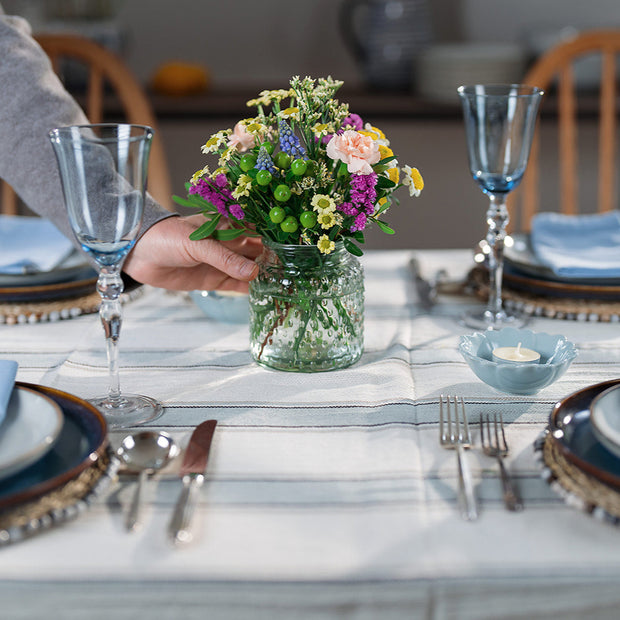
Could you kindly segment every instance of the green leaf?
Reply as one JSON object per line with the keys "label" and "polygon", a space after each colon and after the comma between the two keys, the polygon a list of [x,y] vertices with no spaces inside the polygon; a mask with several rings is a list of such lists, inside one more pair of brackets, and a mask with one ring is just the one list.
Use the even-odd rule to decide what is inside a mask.
{"label": "green leaf", "polygon": [[365,239],[363,231],[357,231],[355,232],[354,232],[353,236],[356,241],[357,242],[363,244],[365,243]]}
{"label": "green leaf", "polygon": [[188,199],[183,198],[176,195],[172,196],[173,201],[180,205],[185,207],[198,208],[202,208],[202,205],[200,205],[194,204],[194,202]]}
{"label": "green leaf", "polygon": [[391,161],[396,159],[396,156],[394,155],[387,157],[380,160],[376,165],[378,166],[382,166],[390,162]]}
{"label": "green leaf", "polygon": [[201,226],[191,233],[189,237],[192,240],[200,240],[209,237],[215,230],[221,216],[218,214],[217,216],[201,225]]}
{"label": "green leaf", "polygon": [[244,234],[244,229],[222,229],[220,230],[215,230],[212,235],[212,237],[218,240],[223,241],[227,241],[235,239],[240,236]]}
{"label": "green leaf", "polygon": [[386,223],[379,220],[374,220],[378,226],[382,231],[383,232],[387,234],[395,234],[395,231],[389,226]]}
{"label": "green leaf", "polygon": [[377,180],[377,188],[384,188],[382,189],[392,188],[396,186],[396,185],[393,181],[388,178],[384,176],[379,176]]}
{"label": "green leaf", "polygon": [[352,254],[358,257],[363,255],[363,252],[350,238],[346,237],[344,239],[344,245],[347,250],[348,251]]}

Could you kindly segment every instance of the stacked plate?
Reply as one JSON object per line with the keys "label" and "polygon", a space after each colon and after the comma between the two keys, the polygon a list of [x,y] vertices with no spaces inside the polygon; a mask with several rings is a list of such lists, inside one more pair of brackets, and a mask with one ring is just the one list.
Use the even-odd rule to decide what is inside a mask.
{"label": "stacked plate", "polygon": [[618,525],[620,521],[620,380],[614,380],[590,386],[572,394],[555,405],[550,417],[548,427],[534,446],[540,454],[545,467],[543,474],[554,489],[564,496],[568,504],[580,506],[587,512]]}
{"label": "stacked plate", "polygon": [[[101,413],[86,401],[52,388],[16,382],[7,410],[7,414],[0,427],[0,544],[6,544],[66,519],[78,503],[85,501],[98,485],[103,483],[102,477],[112,466],[108,449],[107,425]],[[67,491],[72,482],[95,468],[98,475],[89,475],[87,482]],[[48,513],[53,503],[54,513]],[[54,493],[54,502],[48,501]]]}
{"label": "stacked plate", "polygon": [[486,83],[516,83],[522,81],[527,63],[525,51],[520,45],[499,43],[479,44],[464,43],[462,44],[444,44],[431,46],[421,53],[416,62],[416,81],[418,93],[431,100],[458,103],[457,89],[459,85]]}

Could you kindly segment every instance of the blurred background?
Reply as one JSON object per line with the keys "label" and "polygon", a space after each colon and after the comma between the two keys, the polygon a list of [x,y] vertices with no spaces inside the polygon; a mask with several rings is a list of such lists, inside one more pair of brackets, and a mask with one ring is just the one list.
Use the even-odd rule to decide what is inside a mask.
{"label": "blurred background", "polygon": [[[485,234],[486,199],[469,176],[461,112],[455,88],[464,82],[497,82],[520,81],[530,63],[550,46],[583,29],[620,27],[620,3],[616,0],[590,0],[586,3],[568,3],[564,0],[306,0],[302,2],[275,0],[2,0],[5,13],[22,15],[31,22],[34,32],[75,32],[92,38],[121,55],[147,91],[157,117],[175,193],[185,195],[184,181],[210,161],[199,150],[211,134],[249,115],[245,102],[263,89],[286,88],[290,75],[332,76],[345,82],[339,98],[350,103],[350,109],[386,132],[400,163],[419,167],[427,186],[419,199],[410,199],[405,189],[400,191],[401,205],[392,208],[386,219],[398,232],[391,238],[375,230],[368,234],[367,247],[415,248],[470,247]],[[585,93],[596,84],[596,66],[585,62],[576,75],[580,87]],[[583,133],[592,135],[590,147],[586,141],[584,160],[596,154],[596,127],[585,119]],[[596,184],[595,172],[584,166],[581,189],[586,195]],[[556,210],[557,193],[549,186],[544,210]],[[553,171],[553,156],[542,165]]]}

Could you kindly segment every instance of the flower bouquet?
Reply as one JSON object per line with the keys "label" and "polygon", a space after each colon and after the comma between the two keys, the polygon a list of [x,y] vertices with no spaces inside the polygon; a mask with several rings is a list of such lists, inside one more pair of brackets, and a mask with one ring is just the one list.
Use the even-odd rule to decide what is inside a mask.
{"label": "flower bouquet", "polygon": [[349,107],[333,97],[343,83],[330,78],[318,79],[293,77],[289,89],[264,91],[246,105],[256,109],[256,115],[239,121],[234,128],[216,132],[202,148],[203,153],[218,155],[218,167],[211,171],[208,165],[197,171],[187,185],[188,198],[173,197],[179,204],[200,209],[207,221],[190,235],[195,240],[210,237],[227,241],[243,234],[262,237],[265,249],[258,278],[250,284],[250,333],[252,354],[257,361],[276,368],[307,371],[333,369],[349,365],[360,357],[363,344],[363,276],[356,257],[361,255],[365,229],[372,223],[388,234],[395,233],[382,218],[391,205],[397,202],[393,192],[404,184],[412,197],[419,195],[424,183],[418,170],[407,165],[400,168],[384,134],[349,111]]}

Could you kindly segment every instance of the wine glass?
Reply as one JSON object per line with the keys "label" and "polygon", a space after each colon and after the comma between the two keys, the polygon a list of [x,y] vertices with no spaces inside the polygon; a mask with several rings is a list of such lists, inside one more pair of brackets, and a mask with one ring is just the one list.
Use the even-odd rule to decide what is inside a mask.
{"label": "wine glass", "polygon": [[105,332],[109,373],[109,386],[108,395],[90,400],[104,415],[111,429],[136,425],[157,418],[162,412],[161,404],[146,396],[121,394],[119,378],[118,343],[122,319],[120,296],[123,290],[123,283],[120,274],[124,260],[135,243],[142,217],[147,174],[148,159],[153,132],[150,127],[125,124],[100,124],[54,128],[49,135],[57,159],[68,216],[74,233],[86,254],[95,261],[99,274],[96,288],[101,296],[100,317]]}
{"label": "wine glass", "polygon": [[480,329],[500,329],[506,326],[519,326],[525,322],[523,318],[503,310],[501,294],[506,228],[509,219],[506,204],[507,194],[519,185],[527,165],[539,106],[543,93],[539,88],[518,84],[467,85],[457,88],[463,108],[470,171],[475,181],[489,197],[490,203],[487,213],[488,230],[486,239],[490,247],[489,260],[489,298],[487,308],[482,312],[468,314],[462,319],[466,325]]}

